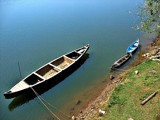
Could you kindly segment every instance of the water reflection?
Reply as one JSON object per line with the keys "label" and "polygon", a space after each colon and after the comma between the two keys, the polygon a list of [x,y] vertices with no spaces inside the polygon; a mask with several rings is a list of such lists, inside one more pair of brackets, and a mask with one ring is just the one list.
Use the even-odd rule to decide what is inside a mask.
{"label": "water reflection", "polygon": [[[62,81],[68,76],[81,66],[89,57],[89,55],[90,54],[86,53],[79,63],[72,67],[74,68],[71,69],[63,75],[62,75],[56,79],[60,79],[55,81],[57,82],[54,81],[54,83],[52,82],[53,80],[42,86],[38,89],[36,89],[36,92],[40,95],[47,91],[53,87],[55,86]],[[18,96],[14,98],[8,106],[8,108],[11,112],[12,111],[18,107],[19,107],[24,104],[30,102],[28,101],[32,100],[37,97],[35,93],[32,91],[32,92],[21,95]]]}
{"label": "water reflection", "polygon": [[28,102],[36,97],[37,96],[33,93],[28,94],[22,95],[21,95],[13,99],[9,105],[8,104],[8,108],[11,112],[12,111],[16,108],[24,104],[24,103],[28,103]]}

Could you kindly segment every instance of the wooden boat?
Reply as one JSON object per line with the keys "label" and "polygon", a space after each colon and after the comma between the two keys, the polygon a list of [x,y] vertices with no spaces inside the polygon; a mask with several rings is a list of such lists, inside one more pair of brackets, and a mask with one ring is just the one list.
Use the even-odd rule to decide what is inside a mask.
{"label": "wooden boat", "polygon": [[129,60],[130,56],[131,58],[131,53],[130,55],[129,53],[125,55],[119,59],[113,64],[111,69],[113,70],[119,67]]}
{"label": "wooden boat", "polygon": [[8,91],[4,93],[4,95],[7,99],[8,98],[14,97],[23,93],[31,90],[31,88],[36,88],[37,86],[44,85],[44,83],[48,82],[56,79],[52,79],[58,76],[59,75],[63,76],[63,73],[66,73],[64,72],[71,69],[68,68],[70,68],[79,61],[81,60],[81,59],[87,51],[89,49],[89,45],[87,44],[82,47],[64,55],[60,56],[59,58],[55,59],[41,67],[27,76],[14,86]]}
{"label": "wooden boat", "polygon": [[139,45],[139,39],[137,40],[130,45],[127,49],[126,53],[134,53],[138,47]]}

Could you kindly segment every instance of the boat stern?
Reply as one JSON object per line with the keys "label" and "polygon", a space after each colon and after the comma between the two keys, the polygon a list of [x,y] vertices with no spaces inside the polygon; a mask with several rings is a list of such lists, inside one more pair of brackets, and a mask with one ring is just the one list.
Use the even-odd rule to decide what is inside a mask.
{"label": "boat stern", "polygon": [[20,94],[21,93],[22,93],[29,88],[29,85],[25,82],[23,80],[18,83],[8,91],[6,92],[4,92],[5,99],[6,98],[11,98],[16,96]]}
{"label": "boat stern", "polygon": [[4,92],[3,96],[4,94],[5,98],[9,98],[7,99],[15,97],[17,94],[17,92],[14,92],[10,90],[5,92]]}

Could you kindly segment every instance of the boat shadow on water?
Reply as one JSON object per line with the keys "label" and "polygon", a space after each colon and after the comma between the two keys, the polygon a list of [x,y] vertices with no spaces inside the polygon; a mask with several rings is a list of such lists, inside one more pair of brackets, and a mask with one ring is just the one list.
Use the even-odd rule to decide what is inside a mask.
{"label": "boat shadow on water", "polygon": [[[88,53],[84,53],[86,54],[82,57],[80,61],[79,61],[70,68],[68,69],[60,75],[59,75],[51,80],[49,81],[51,82],[47,82],[41,86],[40,86],[36,88],[33,89],[40,95],[44,93],[55,86],[61,82],[72,73],[78,69],[89,57],[89,54]],[[30,102],[28,101],[32,100],[37,97],[33,90],[32,89],[27,93],[25,93],[14,98],[8,106],[8,108],[11,112],[12,111],[16,108],[19,107],[24,104]]]}

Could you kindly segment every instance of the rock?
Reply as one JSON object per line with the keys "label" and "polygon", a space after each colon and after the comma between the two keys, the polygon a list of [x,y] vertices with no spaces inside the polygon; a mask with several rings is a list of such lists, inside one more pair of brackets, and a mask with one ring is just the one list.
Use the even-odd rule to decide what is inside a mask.
{"label": "rock", "polygon": [[106,112],[100,109],[99,110],[99,116],[103,116],[105,113]]}
{"label": "rock", "polygon": [[112,75],[110,75],[110,80],[113,80],[115,77]]}
{"label": "rock", "polygon": [[144,57],[149,57],[151,55],[148,53],[141,55]]}
{"label": "rock", "polygon": [[80,113],[82,114],[83,112],[81,109]]}
{"label": "rock", "polygon": [[136,69],[135,74],[138,75],[139,73],[138,69],[137,71]]}
{"label": "rock", "polygon": [[156,46],[156,42],[154,41],[155,42],[151,43],[151,46]]}
{"label": "rock", "polygon": [[76,105],[79,105],[81,102],[79,99],[76,103]]}
{"label": "rock", "polygon": [[158,73],[157,72],[156,70],[152,70],[150,71],[149,72],[149,73],[154,74]]}
{"label": "rock", "polygon": [[85,116],[81,116],[81,119],[85,119]]}
{"label": "rock", "polygon": [[72,116],[72,120],[76,120],[76,117],[74,116]]}
{"label": "rock", "polygon": [[129,118],[128,120],[135,120],[133,118]]}
{"label": "rock", "polygon": [[91,109],[95,109],[95,105],[94,107],[92,104]]}
{"label": "rock", "polygon": [[156,49],[152,51],[151,54],[153,56],[155,56],[159,51],[160,50]]}

